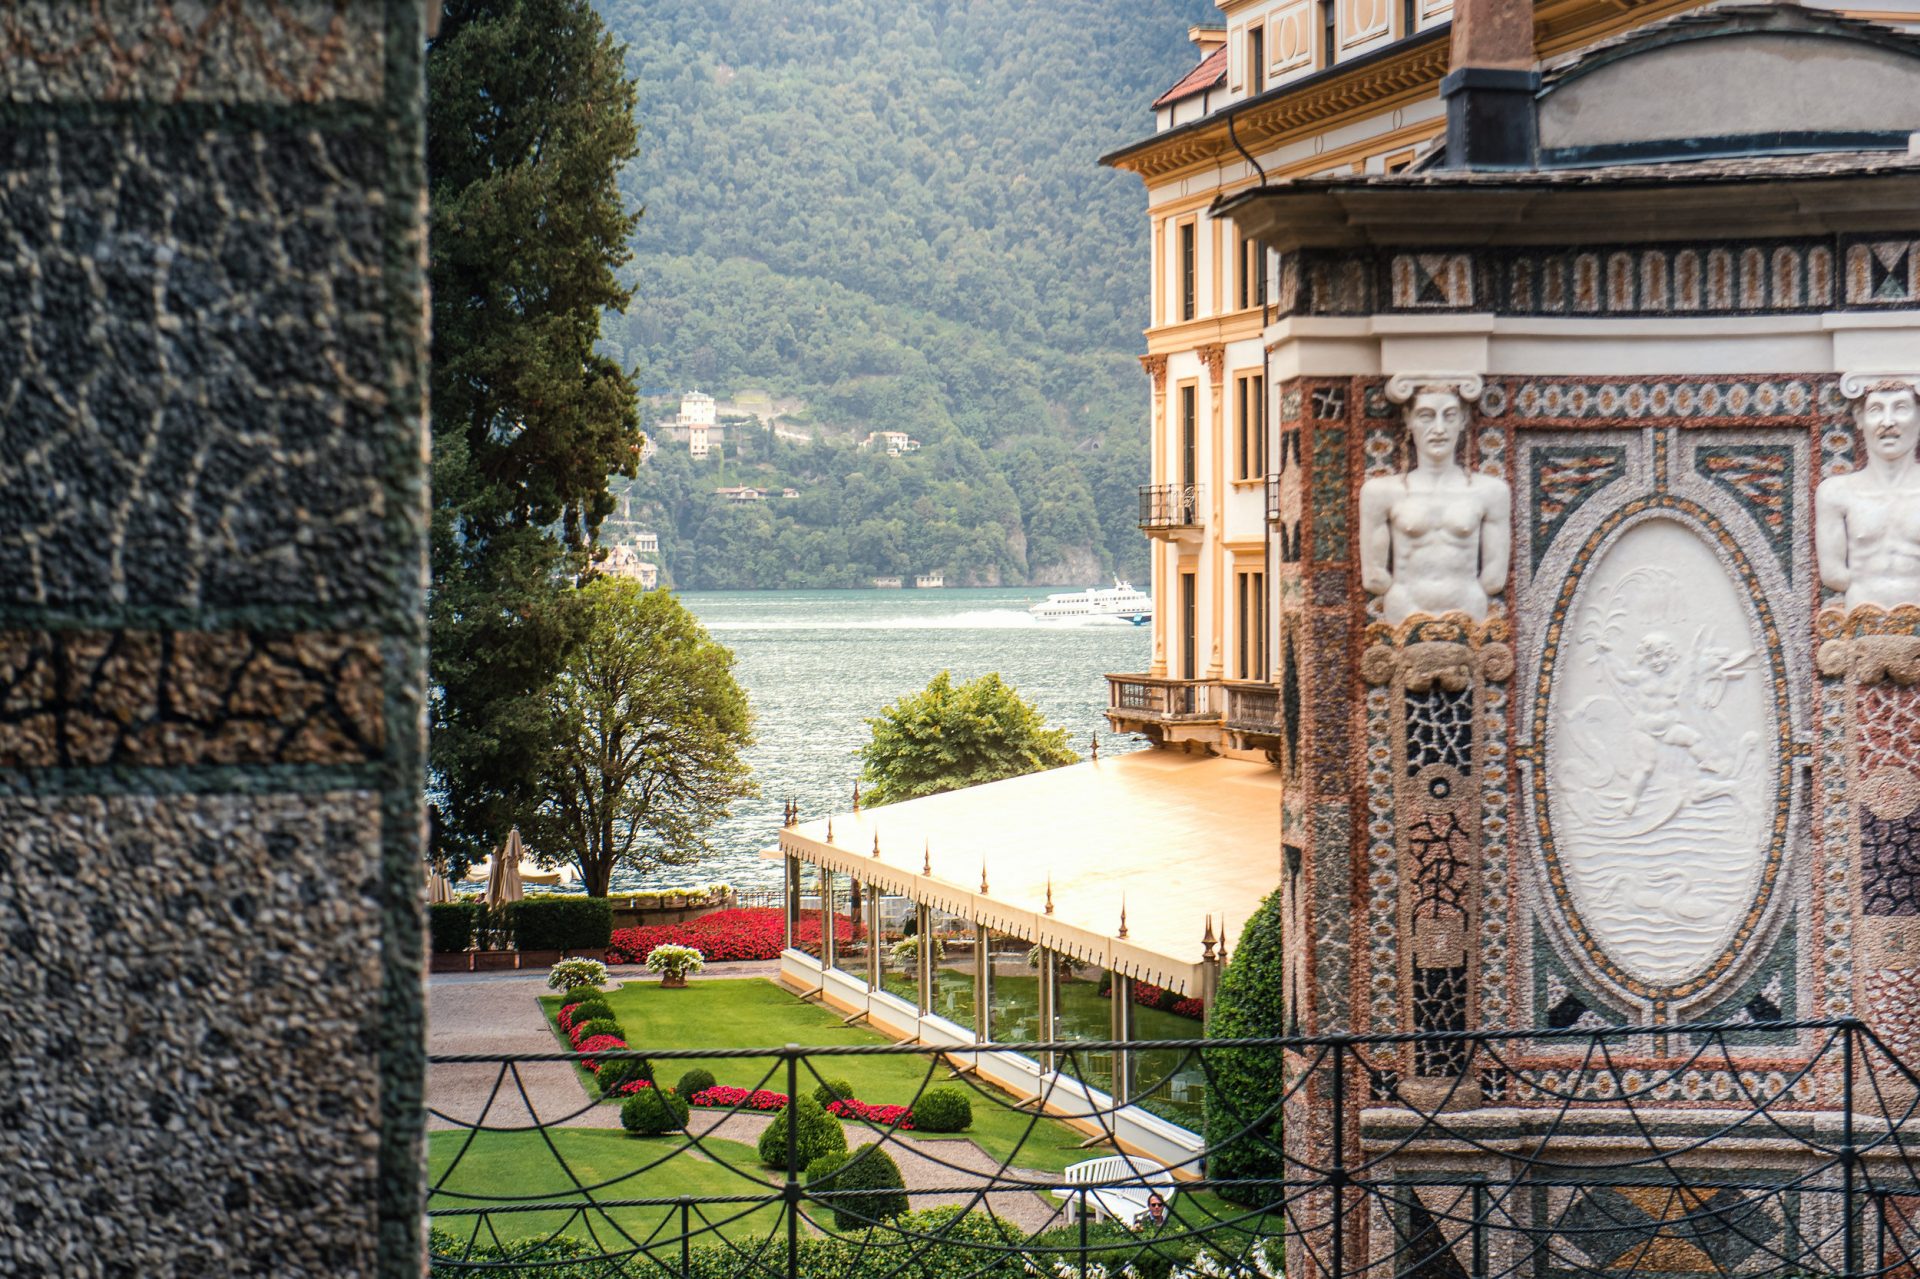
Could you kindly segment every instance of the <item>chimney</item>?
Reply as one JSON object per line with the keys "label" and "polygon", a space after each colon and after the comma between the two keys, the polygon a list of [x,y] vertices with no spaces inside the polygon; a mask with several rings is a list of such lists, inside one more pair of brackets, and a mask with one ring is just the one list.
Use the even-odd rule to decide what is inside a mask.
{"label": "chimney", "polygon": [[1540,81],[1534,54],[1531,0],[1454,0],[1449,71],[1441,84],[1441,95],[1447,105],[1446,168],[1479,170],[1526,169],[1534,168],[1537,140],[1534,97]]}

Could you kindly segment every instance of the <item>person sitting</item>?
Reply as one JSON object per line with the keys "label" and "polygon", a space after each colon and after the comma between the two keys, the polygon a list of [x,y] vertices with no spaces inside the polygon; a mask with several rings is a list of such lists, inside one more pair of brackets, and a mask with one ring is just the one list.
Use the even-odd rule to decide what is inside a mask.
{"label": "person sitting", "polygon": [[1167,1218],[1167,1203],[1158,1193],[1150,1193],[1145,1211],[1137,1215],[1133,1223],[1135,1228],[1157,1230],[1165,1225]]}

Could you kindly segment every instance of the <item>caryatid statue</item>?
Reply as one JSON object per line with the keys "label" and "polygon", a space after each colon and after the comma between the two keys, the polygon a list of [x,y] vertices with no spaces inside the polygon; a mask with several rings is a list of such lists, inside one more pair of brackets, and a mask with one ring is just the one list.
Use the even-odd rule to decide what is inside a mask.
{"label": "caryatid statue", "polygon": [[1360,495],[1360,548],[1362,585],[1382,599],[1384,620],[1394,625],[1412,616],[1459,612],[1478,622],[1488,616],[1491,596],[1503,591],[1508,574],[1511,541],[1509,485],[1497,478],[1471,473],[1458,460],[1458,443],[1470,420],[1469,402],[1479,397],[1483,380],[1477,375],[1395,375],[1385,387],[1388,398],[1402,405],[1415,459],[1409,472],[1366,480]]}
{"label": "caryatid statue", "polygon": [[1916,444],[1920,442],[1920,378],[1882,378],[1848,375],[1841,380],[1841,391],[1855,403],[1855,420],[1863,438],[1866,460],[1861,470],[1824,479],[1816,488],[1816,546],[1820,576],[1827,587],[1843,592],[1847,610],[1870,604],[1889,610],[1901,605],[1920,605],[1920,459],[1916,459]]}

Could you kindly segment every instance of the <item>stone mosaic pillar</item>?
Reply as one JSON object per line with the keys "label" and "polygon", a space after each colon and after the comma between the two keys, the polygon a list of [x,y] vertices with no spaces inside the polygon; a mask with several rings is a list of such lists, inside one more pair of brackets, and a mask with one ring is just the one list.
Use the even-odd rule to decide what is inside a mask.
{"label": "stone mosaic pillar", "polygon": [[311,0],[192,6],[17,0],[0,15],[0,458],[0,982],[10,1014],[0,1042],[0,1166],[8,1170],[0,1272],[16,1276],[142,1275],[417,1276],[423,1271],[421,1108],[425,443],[421,0]]}
{"label": "stone mosaic pillar", "polygon": [[1889,611],[1865,605],[1846,612],[1827,608],[1816,618],[1817,660],[1822,675],[1837,684],[1846,735],[1846,786],[1851,805],[1850,833],[1856,852],[1857,909],[1854,944],[1857,1012],[1900,1059],[1913,1062],[1920,1047],[1920,608],[1905,606]]}

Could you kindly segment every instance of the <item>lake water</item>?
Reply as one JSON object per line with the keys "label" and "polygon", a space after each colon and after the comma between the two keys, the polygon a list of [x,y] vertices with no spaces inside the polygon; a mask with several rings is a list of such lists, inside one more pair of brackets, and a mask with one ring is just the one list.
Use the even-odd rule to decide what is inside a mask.
{"label": "lake water", "polygon": [[[1067,728],[1074,748],[1083,755],[1096,731],[1104,754],[1141,748],[1143,739],[1112,736],[1102,715],[1108,699],[1104,674],[1145,670],[1151,646],[1150,629],[1121,622],[1039,623],[1026,608],[1049,593],[1043,588],[861,591],[689,592],[680,596],[715,638],[736,652],[738,677],[754,711],[757,742],[746,755],[762,793],[739,804],[735,815],[714,833],[714,858],[697,866],[660,872],[656,883],[722,880],[741,887],[777,887],[780,865],[758,854],[776,843],[784,803],[797,799],[804,820],[849,808],[859,764],[854,752],[870,735],[864,719],[948,669],[958,683],[994,671],[1039,707],[1049,723]],[[616,890],[636,885],[615,874]]]}

